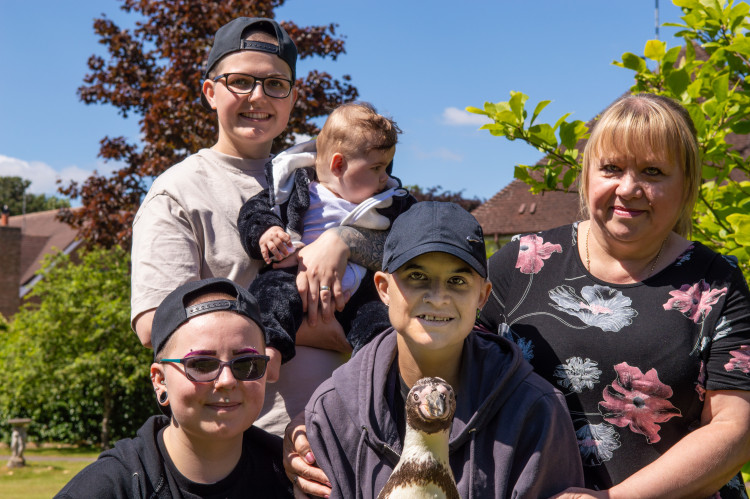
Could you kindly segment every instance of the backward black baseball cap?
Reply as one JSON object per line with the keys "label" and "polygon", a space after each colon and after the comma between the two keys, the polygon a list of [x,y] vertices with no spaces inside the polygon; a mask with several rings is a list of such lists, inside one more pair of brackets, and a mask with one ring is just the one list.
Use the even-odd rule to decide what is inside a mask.
{"label": "backward black baseball cap", "polygon": [[[207,78],[209,73],[219,61],[225,56],[232,53],[247,50],[264,52],[275,55],[282,59],[290,68],[292,82],[296,80],[296,62],[298,53],[296,46],[285,30],[274,19],[264,18],[239,17],[234,19],[221,27],[215,34],[214,41],[206,63],[203,75],[203,81]],[[259,41],[253,41],[245,40],[246,33],[252,29],[264,32],[276,38],[278,45]],[[204,107],[210,107],[201,92],[201,101]]]}
{"label": "backward black baseball cap", "polygon": [[[189,282],[178,287],[165,298],[156,310],[152,326],[151,338],[155,360],[170,337],[179,327],[195,316],[223,310],[236,312],[247,317],[256,323],[265,337],[265,331],[262,324],[259,307],[256,299],[248,290],[225,278],[211,278],[202,280]],[[232,300],[224,299],[209,301],[189,306],[185,305],[198,297],[215,292],[225,293],[236,298]]]}
{"label": "backward black baseball cap", "polygon": [[422,201],[414,204],[394,221],[385,243],[382,267],[384,271],[392,273],[412,259],[428,252],[441,252],[450,254],[466,262],[483,278],[487,278],[487,258],[482,228],[477,220],[467,211],[456,203],[431,201]]}

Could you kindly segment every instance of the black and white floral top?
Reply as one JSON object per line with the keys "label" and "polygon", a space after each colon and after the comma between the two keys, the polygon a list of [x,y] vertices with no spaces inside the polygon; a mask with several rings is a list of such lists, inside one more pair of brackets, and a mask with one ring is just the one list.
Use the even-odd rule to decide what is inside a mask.
{"label": "black and white floral top", "polygon": [[[480,325],[509,337],[518,344],[535,370],[565,395],[578,439],[588,488],[604,489],[620,482],[655,459],[699,425],[705,390],[750,390],[750,291],[734,259],[720,255],[695,242],[674,263],[643,282],[621,285],[601,281],[587,271],[577,252],[577,224],[533,234],[517,236],[490,259],[490,276],[493,286],[492,294],[479,319]],[[719,491],[722,497],[747,497],[739,475]]]}

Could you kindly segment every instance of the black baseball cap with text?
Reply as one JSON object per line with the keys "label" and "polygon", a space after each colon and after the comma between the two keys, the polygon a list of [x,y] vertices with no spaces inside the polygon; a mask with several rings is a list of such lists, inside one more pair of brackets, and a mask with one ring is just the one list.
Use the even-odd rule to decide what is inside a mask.
{"label": "black baseball cap with text", "polygon": [[[170,337],[179,327],[195,316],[223,310],[232,311],[238,314],[246,316],[257,324],[265,336],[265,330],[262,324],[260,310],[256,299],[248,290],[225,278],[210,278],[202,280],[188,282],[178,287],[168,295],[156,309],[152,326],[151,338],[155,361]],[[206,294],[222,292],[236,298],[232,300],[225,299],[209,301],[190,306],[186,305],[191,301]]]}

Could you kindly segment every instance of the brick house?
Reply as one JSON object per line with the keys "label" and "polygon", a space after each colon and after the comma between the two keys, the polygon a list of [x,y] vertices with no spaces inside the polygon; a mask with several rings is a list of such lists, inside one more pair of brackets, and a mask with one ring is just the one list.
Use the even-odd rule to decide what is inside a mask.
{"label": "brick house", "polygon": [[513,235],[521,233],[541,231],[563,225],[580,219],[578,193],[546,192],[542,194],[532,194],[529,190],[529,186],[520,180],[515,179],[487,201],[475,209],[472,213],[480,223],[488,241],[492,240],[499,246],[508,242]]}
{"label": "brick house", "polygon": [[34,275],[40,268],[44,255],[59,251],[70,254],[81,244],[76,238],[76,231],[66,224],[56,219],[58,210],[46,211],[8,217],[4,215],[0,221],[0,313],[7,319],[17,312],[24,296],[28,293],[40,277]]}

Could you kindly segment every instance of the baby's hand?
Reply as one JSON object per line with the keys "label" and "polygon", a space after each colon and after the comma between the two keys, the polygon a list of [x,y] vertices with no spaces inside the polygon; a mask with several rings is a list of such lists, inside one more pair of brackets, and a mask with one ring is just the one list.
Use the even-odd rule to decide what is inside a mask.
{"label": "baby's hand", "polygon": [[273,261],[281,261],[287,256],[295,251],[291,243],[291,238],[280,226],[272,226],[264,232],[259,241],[262,257],[267,264]]}
{"label": "baby's hand", "polygon": [[297,253],[296,251],[288,256],[282,260],[278,261],[274,261],[273,268],[276,269],[295,267],[298,265]]}

